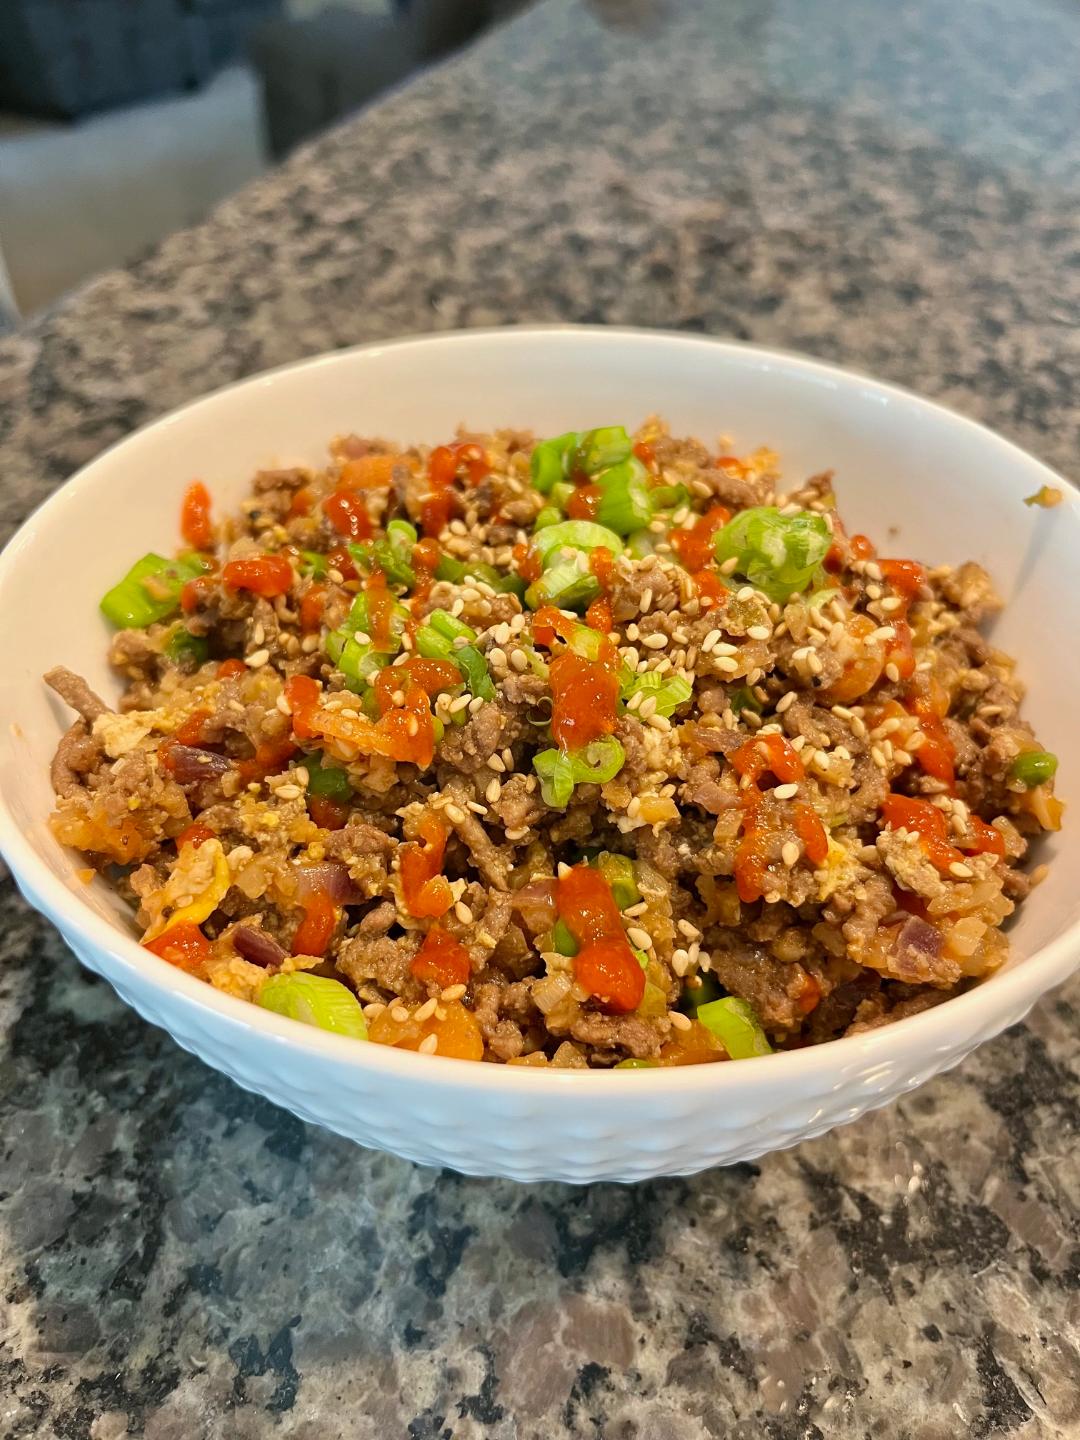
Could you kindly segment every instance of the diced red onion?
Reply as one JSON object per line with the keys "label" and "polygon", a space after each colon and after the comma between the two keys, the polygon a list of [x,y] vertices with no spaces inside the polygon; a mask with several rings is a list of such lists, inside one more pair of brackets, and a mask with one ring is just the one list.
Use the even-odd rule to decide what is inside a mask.
{"label": "diced red onion", "polygon": [[287,951],[270,935],[262,929],[251,926],[238,926],[232,934],[233,943],[240,956],[252,963],[265,967],[278,966],[287,956]]}
{"label": "diced red onion", "polygon": [[325,861],[314,864],[296,867],[294,873],[296,880],[296,897],[299,903],[318,895],[325,895],[338,904],[358,903],[362,898],[351,878],[346,865],[339,861]]}
{"label": "diced red onion", "polygon": [[525,924],[534,937],[549,931],[554,926],[557,916],[554,879],[531,881],[512,895],[512,905],[520,914]]}
{"label": "diced red onion", "polygon": [[169,772],[180,785],[194,784],[222,776],[232,768],[232,762],[226,757],[208,750],[176,743],[169,746],[164,755],[164,763]]}

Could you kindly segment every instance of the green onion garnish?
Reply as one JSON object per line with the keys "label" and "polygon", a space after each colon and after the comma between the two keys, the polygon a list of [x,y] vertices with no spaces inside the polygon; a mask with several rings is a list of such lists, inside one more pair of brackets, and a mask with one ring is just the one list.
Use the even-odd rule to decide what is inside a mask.
{"label": "green onion garnish", "polygon": [[264,1008],[312,1026],[361,1040],[367,1040],[366,1020],[356,995],[343,984],[332,979],[298,971],[273,976],[264,983],[255,997],[258,1004]]}
{"label": "green onion garnish", "polygon": [[563,547],[588,553],[601,546],[608,549],[616,557],[622,553],[624,547],[621,539],[609,528],[593,522],[581,520],[568,520],[545,528],[534,537],[533,548],[545,566],[553,552]]}
{"label": "green onion garnish", "polygon": [[346,771],[340,767],[326,763],[325,756],[316,751],[304,757],[302,763],[309,776],[307,789],[309,794],[326,798],[342,804],[346,803],[351,799],[353,792]]}
{"label": "green onion garnish", "polygon": [[820,515],[807,511],[785,516],[775,507],[752,507],[737,514],[716,533],[714,544],[717,563],[735,558],[735,572],[774,601],[783,602],[812,583],[832,543],[832,537],[825,519]]}
{"label": "green onion garnish", "polygon": [[643,674],[634,674],[624,689],[623,698],[628,700],[636,693],[640,693],[644,696],[652,695],[656,701],[656,712],[668,719],[675,709],[689,701],[692,695],[692,685],[680,676],[663,676],[651,671]]}
{"label": "green onion garnish", "polygon": [[574,771],[569,755],[558,749],[549,749],[536,754],[533,759],[533,767],[541,782],[541,797],[546,805],[563,810],[569,802],[574,788]]}
{"label": "green onion garnish", "polygon": [[167,618],[179,608],[181,591],[185,583],[205,573],[207,564],[195,555],[171,560],[151,552],[136,562],[122,580],[105,594],[100,603],[100,608],[110,622],[119,628],[143,628]]}
{"label": "green onion garnish", "polygon": [[603,851],[597,858],[596,865],[604,879],[609,885],[616,904],[621,911],[638,904],[642,898],[636,882],[633,861],[627,856],[611,852]]}
{"label": "green onion garnish", "polygon": [[772,1053],[772,1049],[753,1009],[745,1000],[735,997],[727,997],[697,1006],[696,1018],[721,1041],[731,1059],[743,1059]]}
{"label": "green onion garnish", "polygon": [[627,536],[649,524],[653,514],[652,498],[645,483],[648,470],[634,457],[600,474],[597,480],[602,492],[595,512],[597,522],[620,536]]}
{"label": "green onion garnish", "polygon": [[477,639],[477,632],[471,627],[458,619],[447,611],[442,609],[436,609],[431,611],[427,617],[427,624],[451,642],[460,637],[471,643]]}
{"label": "green onion garnish", "polygon": [[186,669],[198,669],[209,657],[209,644],[206,637],[193,635],[183,624],[178,624],[173,629],[164,647],[164,654],[176,664]]}

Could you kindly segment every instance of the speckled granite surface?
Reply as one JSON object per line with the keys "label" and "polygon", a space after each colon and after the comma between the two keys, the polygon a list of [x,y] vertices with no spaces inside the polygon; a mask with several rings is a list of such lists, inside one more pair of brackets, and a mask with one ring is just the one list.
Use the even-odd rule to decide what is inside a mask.
{"label": "speckled granite surface", "polygon": [[[698,1437],[1073,1437],[1080,1434],[1080,982],[1042,1003],[1028,1022],[898,1107],[757,1165],[630,1189],[519,1188],[431,1173],[350,1148],[231,1086],[130,1016],[6,886],[3,896],[0,983],[0,1435],[115,1440],[120,1436],[412,1440],[694,1440]],[[1064,0],[915,0],[898,7],[860,0],[607,1],[592,8],[550,0],[534,13],[322,142],[126,273],[106,276],[0,347],[0,501],[5,528],[97,450],[161,411],[250,371],[335,345],[411,331],[517,320],[572,319],[671,325],[798,347],[890,376],[987,420],[1074,476],[1080,425],[1079,16]]]}

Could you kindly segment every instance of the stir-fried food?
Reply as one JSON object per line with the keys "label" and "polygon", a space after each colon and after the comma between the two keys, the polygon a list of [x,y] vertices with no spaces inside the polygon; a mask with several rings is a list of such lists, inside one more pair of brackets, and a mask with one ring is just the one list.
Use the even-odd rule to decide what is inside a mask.
{"label": "stir-fried food", "polygon": [[977,627],[999,607],[986,572],[973,563],[929,570],[844,529],[828,473],[784,491],[773,454],[719,455],[650,421],[634,437],[617,425],[536,442],[526,433],[467,434],[430,450],[350,437],[334,440],[326,468],[261,471],[239,516],[218,516],[201,482],[184,496],[179,555],[146,554],[100,602],[116,631],[109,657],[126,688],[115,711],[63,668],[45,677],[80,717],[61,741],[53,766],[55,836],[84,853],[133,905],[146,950],[218,988],[295,1019],[367,1042],[458,1058],[555,1067],[665,1066],[745,1058],[856,1033],[934,1006],[1001,965],[1008,951],[1002,926],[1039,874],[1021,868],[1033,837],[1060,824],[1055,761],[1022,718],[1014,664]]}

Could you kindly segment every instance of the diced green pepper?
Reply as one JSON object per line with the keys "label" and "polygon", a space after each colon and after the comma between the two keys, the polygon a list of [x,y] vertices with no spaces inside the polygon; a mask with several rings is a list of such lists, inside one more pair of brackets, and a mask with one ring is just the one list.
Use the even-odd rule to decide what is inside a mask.
{"label": "diced green pepper", "polygon": [[714,544],[718,564],[734,558],[737,562],[735,572],[776,602],[783,602],[812,584],[832,542],[831,533],[823,516],[806,510],[785,516],[775,507],[752,507],[737,514],[716,533]]}
{"label": "diced green pepper", "polygon": [[297,971],[273,976],[262,985],[256,997],[257,1003],[264,1008],[315,1027],[361,1040],[367,1040],[367,1025],[361,1006],[355,994],[337,980]]}
{"label": "diced green pepper", "polygon": [[753,1009],[745,1000],[731,996],[696,1006],[696,1018],[721,1041],[731,1059],[744,1059],[773,1053],[772,1049]]}
{"label": "diced green pepper", "polygon": [[197,557],[183,557],[171,560],[151,552],[136,562],[122,580],[105,594],[100,603],[100,608],[110,622],[119,628],[145,628],[170,616],[179,608],[181,591],[185,583],[206,572],[206,564]]}
{"label": "diced green pepper", "polygon": [[1018,755],[1011,765],[1009,773],[1011,778],[1020,782],[1029,790],[1054,779],[1058,766],[1058,758],[1051,752],[1040,750],[1029,750]]}

